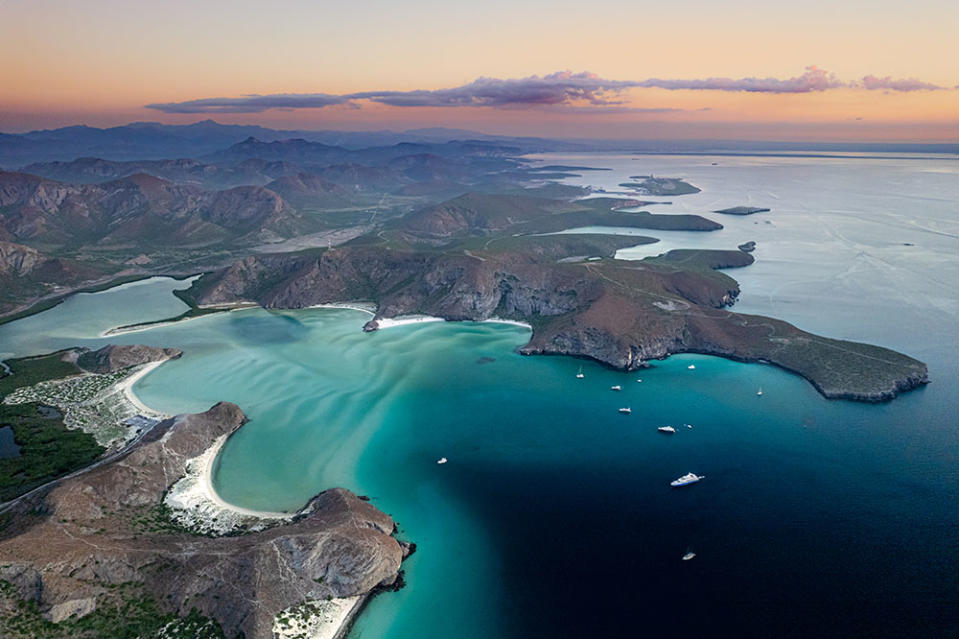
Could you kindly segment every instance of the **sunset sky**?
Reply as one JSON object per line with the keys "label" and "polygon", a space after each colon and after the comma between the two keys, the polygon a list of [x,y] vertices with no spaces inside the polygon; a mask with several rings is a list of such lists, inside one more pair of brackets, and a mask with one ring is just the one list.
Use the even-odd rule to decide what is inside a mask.
{"label": "sunset sky", "polygon": [[253,2],[242,0],[139,2],[112,0],[0,0],[0,132],[14,132],[76,124],[111,126],[133,121],[253,123],[281,128],[369,130],[445,126],[516,135],[618,138],[959,141],[959,1],[811,0],[787,5],[757,0],[640,2],[634,0],[437,2],[388,0]]}

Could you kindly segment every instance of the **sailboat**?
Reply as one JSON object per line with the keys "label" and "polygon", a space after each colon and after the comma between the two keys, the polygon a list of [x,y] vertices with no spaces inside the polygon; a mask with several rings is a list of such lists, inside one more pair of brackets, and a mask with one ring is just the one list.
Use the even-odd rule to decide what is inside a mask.
{"label": "sailboat", "polygon": [[582,367],[581,365],[576,375],[577,380],[578,379],[580,379],[584,378],[584,375],[582,371]]}
{"label": "sailboat", "polygon": [[761,387],[760,387],[757,392],[757,396],[761,396],[763,395],[763,391]]}

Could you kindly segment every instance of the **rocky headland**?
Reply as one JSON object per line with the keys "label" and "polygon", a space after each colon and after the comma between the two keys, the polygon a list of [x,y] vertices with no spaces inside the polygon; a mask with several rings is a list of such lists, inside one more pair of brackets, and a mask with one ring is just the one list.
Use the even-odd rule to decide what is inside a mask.
{"label": "rocky headland", "polygon": [[181,357],[183,352],[178,349],[153,347],[142,345],[108,345],[97,350],[80,352],[76,360],[76,364],[85,371],[97,374],[105,374],[149,363],[160,362]]}
{"label": "rocky headland", "polygon": [[[583,254],[584,236],[508,237],[463,249],[454,243],[441,250],[396,249],[383,246],[347,246],[312,255],[250,257],[198,280],[189,292],[199,304],[254,302],[268,308],[292,309],[339,302],[373,301],[378,309],[365,330],[376,330],[379,320],[405,315],[427,315],[453,320],[510,319],[529,323],[534,330],[529,343],[520,350],[526,354],[555,354],[589,358],[619,369],[633,370],[675,353],[705,353],[742,361],[771,363],[805,377],[826,397],[868,401],[886,400],[928,382],[926,366],[913,358],[882,347],[815,336],[776,319],[729,312],[740,291],[737,281],[716,269],[748,266],[754,259],[747,251],[680,250],[638,262],[608,259],[567,262],[563,257]],[[595,249],[615,250],[597,236]]]}
{"label": "rocky headland", "polygon": [[187,473],[187,464],[208,450],[219,438],[228,437],[247,421],[242,411],[233,404],[219,403],[203,414],[177,416],[159,423],[124,456],[68,479],[17,503],[13,513],[6,515],[0,533],[0,578],[6,585],[3,594],[28,602],[27,610],[38,610],[48,622],[77,624],[104,611],[146,608],[165,615],[198,614],[217,623],[226,637],[272,638],[275,616],[306,602],[362,596],[396,582],[401,562],[409,547],[393,538],[394,520],[343,488],[323,491],[287,521],[268,520],[257,532],[235,531],[231,536],[213,537],[179,525],[163,502],[167,490]]}

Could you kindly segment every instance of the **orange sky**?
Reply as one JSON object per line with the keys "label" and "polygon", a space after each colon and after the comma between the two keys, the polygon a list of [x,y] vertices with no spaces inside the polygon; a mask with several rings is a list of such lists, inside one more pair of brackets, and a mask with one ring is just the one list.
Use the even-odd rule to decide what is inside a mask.
{"label": "orange sky", "polygon": [[[595,1],[461,2],[358,0],[348,3],[306,0],[269,3],[233,1],[134,3],[111,0],[0,0],[0,132],[83,123],[104,127],[141,119],[184,124],[212,116],[219,122],[257,123],[273,127],[363,129],[451,126],[514,134],[613,137],[666,137],[800,139],[959,140],[959,44],[959,3],[925,0],[911,2],[811,0],[789,8],[753,0],[646,2]],[[914,78],[946,88],[905,92],[841,88],[805,93],[746,93],[741,91],[630,89],[620,96],[632,107],[682,109],[671,113],[626,113],[581,109],[566,111],[528,105],[505,107],[394,107],[358,101],[359,109],[340,106],[237,114],[166,114],[143,105],[252,94],[431,90],[462,86],[479,77],[520,78],[563,70],[588,71],[610,80],[795,77],[815,63],[848,83],[867,75]]]}

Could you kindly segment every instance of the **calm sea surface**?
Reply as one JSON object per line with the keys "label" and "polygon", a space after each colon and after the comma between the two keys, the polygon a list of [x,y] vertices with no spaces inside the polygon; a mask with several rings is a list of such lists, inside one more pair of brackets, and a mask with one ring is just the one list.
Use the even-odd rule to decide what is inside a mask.
{"label": "calm sea surface", "polygon": [[[159,278],[97,294],[79,295],[45,313],[0,327],[0,354],[31,354],[75,344],[138,343],[180,347],[186,354],[143,379],[135,388],[145,403],[168,412],[199,411],[222,399],[237,402],[252,419],[228,444],[217,463],[215,485],[225,499],[249,508],[295,509],[317,492],[334,485],[351,488],[397,519],[402,535],[420,547],[406,565],[408,587],[374,599],[355,626],[350,638],[377,639],[689,636],[957,636],[959,622],[959,160],[908,160],[550,155],[543,162],[610,167],[569,181],[608,188],[639,174],[685,177],[704,190],[650,211],[703,213],[727,226],[714,233],[647,232],[663,242],[621,251],[630,260],[678,247],[732,248],[747,239],[758,242],[755,265],[729,272],[744,289],[736,310],[773,315],[827,336],[869,341],[901,350],[928,362],[933,384],[888,404],[872,405],[824,400],[802,379],[777,369],[700,356],[676,356],[636,375],[604,370],[572,359],[517,355],[529,331],[507,325],[433,323],[362,333],[365,314],[350,310],[244,311],[221,314],[105,340],[98,333],[115,325],[175,315],[184,307],[169,292],[185,284]],[[741,204],[772,207],[773,211],[743,218],[707,212]],[[668,482],[689,471],[707,475],[701,483],[676,491]],[[655,431],[666,423],[678,427],[671,437]]]}

